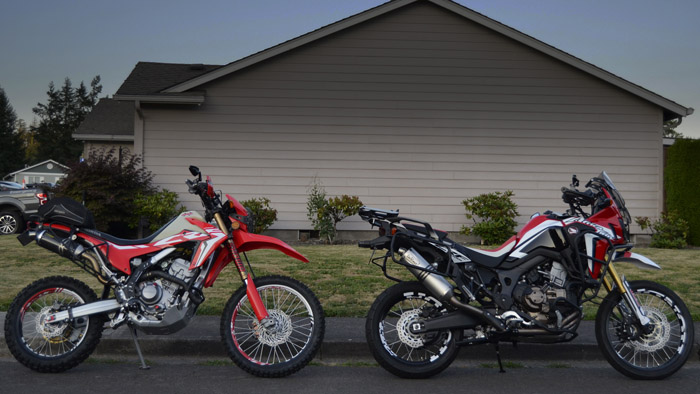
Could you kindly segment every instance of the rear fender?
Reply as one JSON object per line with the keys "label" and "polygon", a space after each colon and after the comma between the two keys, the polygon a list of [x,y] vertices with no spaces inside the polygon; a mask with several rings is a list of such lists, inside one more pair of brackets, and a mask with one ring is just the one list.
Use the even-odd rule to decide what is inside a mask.
{"label": "rear fender", "polygon": [[634,253],[628,251],[617,255],[617,257],[611,262],[616,263],[629,263],[634,265],[639,268],[646,269],[656,269],[660,271],[661,267],[650,259],[642,255]]}

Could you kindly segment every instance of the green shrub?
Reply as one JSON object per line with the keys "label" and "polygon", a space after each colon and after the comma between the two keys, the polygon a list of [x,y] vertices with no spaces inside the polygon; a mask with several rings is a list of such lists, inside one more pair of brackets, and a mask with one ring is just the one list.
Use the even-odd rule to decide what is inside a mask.
{"label": "green shrub", "polygon": [[475,223],[471,227],[463,226],[460,232],[467,235],[473,234],[481,237],[485,244],[493,245],[502,243],[512,236],[515,232],[517,212],[517,206],[511,199],[513,192],[510,190],[503,192],[496,192],[483,194],[463,200],[462,202],[467,212],[466,217]]}
{"label": "green shrub", "polygon": [[157,230],[168,222],[172,218],[185,210],[183,206],[179,205],[178,194],[163,188],[163,190],[147,194],[143,193],[139,193],[134,199],[135,210],[129,222],[130,228],[137,228],[141,218],[145,218],[149,224],[149,230],[152,232]]}
{"label": "green shrub", "polygon": [[328,203],[325,189],[317,178],[314,178],[311,185],[308,190],[307,209],[307,218],[311,221],[313,228],[319,232],[324,239],[328,233],[332,233],[333,229],[333,225],[332,220],[328,216],[320,214]]}
{"label": "green shrub", "polygon": [[643,230],[650,229],[652,233],[651,247],[669,249],[680,249],[687,246],[688,227],[688,223],[675,212],[661,213],[661,218],[653,222],[647,217],[636,217],[635,221]]}
{"label": "green shrub", "polygon": [[337,224],[345,218],[357,214],[362,206],[362,201],[356,196],[341,195],[343,196],[330,198],[324,206],[319,210],[318,215],[329,218],[332,223],[332,233],[321,234],[322,237],[327,235],[329,241],[333,241],[337,235]]}
{"label": "green shrub", "polygon": [[327,239],[332,243],[337,234],[337,224],[345,218],[352,215],[357,214],[362,203],[357,196],[353,196],[343,195],[338,197],[328,198],[325,189],[317,178],[314,178],[311,185],[308,190],[309,195],[307,201],[307,216],[312,223],[315,230],[319,231],[320,237]]}
{"label": "green shrub", "polygon": [[241,204],[250,210],[254,218],[255,227],[251,230],[258,235],[268,229],[277,219],[277,212],[274,208],[270,207],[270,199],[262,197],[264,198],[257,198],[241,201]]}
{"label": "green shrub", "polygon": [[667,163],[664,173],[664,179],[666,191],[666,210],[675,212],[688,222],[688,243],[700,247],[700,199],[700,140],[679,139],[668,149]]}

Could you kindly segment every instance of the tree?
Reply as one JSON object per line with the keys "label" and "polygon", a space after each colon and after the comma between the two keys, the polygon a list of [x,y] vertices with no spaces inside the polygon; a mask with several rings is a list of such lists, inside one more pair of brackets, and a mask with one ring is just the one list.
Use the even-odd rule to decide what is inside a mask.
{"label": "tree", "polygon": [[663,138],[684,138],[683,134],[675,130],[680,124],[681,121],[679,119],[676,119],[665,122],[663,126]]}
{"label": "tree", "polygon": [[[124,233],[129,222],[138,223],[138,217],[143,212],[137,203],[137,196],[145,196],[154,194],[157,190],[152,183],[153,176],[151,172],[141,166],[141,157],[128,155],[121,157],[112,149],[108,151],[100,150],[92,151],[85,161],[69,163],[69,169],[65,178],[61,179],[55,192],[57,196],[67,196],[79,201],[84,201],[86,206],[93,214],[97,228],[102,231],[107,231],[114,235],[121,236],[130,236]],[[164,215],[169,216],[170,212]]]}
{"label": "tree", "polygon": [[0,178],[9,173],[21,168],[24,162],[24,152],[22,142],[19,136],[15,131],[17,120],[17,116],[6,95],[3,89],[0,86]]}
{"label": "tree", "polygon": [[98,96],[102,89],[99,75],[92,79],[89,91],[82,81],[78,88],[73,88],[70,78],[66,78],[60,90],[56,90],[53,82],[49,83],[48,100],[45,104],[39,103],[32,110],[39,118],[39,124],[31,127],[37,146],[37,152],[32,162],[38,162],[49,159],[53,159],[64,164],[68,164],[77,160],[82,152],[83,148],[82,142],[73,139],[72,135],[98,101]]}
{"label": "tree", "polygon": [[20,118],[17,122],[16,132],[21,141],[24,153],[24,162],[33,162],[33,158],[37,157],[38,147],[35,137],[34,133],[31,131],[32,127],[36,127],[36,123],[31,127],[27,126],[26,122]]}

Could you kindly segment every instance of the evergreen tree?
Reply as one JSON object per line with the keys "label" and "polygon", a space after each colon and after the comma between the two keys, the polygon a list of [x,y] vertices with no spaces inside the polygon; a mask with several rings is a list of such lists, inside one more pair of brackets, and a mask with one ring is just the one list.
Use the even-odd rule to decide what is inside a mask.
{"label": "evergreen tree", "polygon": [[24,152],[24,163],[36,162],[34,160],[37,156],[37,151],[38,147],[35,138],[34,133],[31,131],[33,127],[37,127],[35,123],[31,127],[27,125],[25,121],[21,119],[19,119],[16,124],[16,132],[21,141]]}
{"label": "evergreen tree", "polygon": [[22,168],[24,161],[24,153],[22,141],[19,136],[15,131],[17,120],[17,116],[6,95],[3,89],[0,86],[0,179],[9,173]]}
{"label": "evergreen tree", "polygon": [[66,164],[76,161],[82,152],[83,146],[82,142],[73,139],[72,135],[98,101],[98,96],[102,89],[99,75],[92,79],[89,91],[82,81],[78,88],[73,88],[70,78],[66,78],[62,87],[57,91],[52,81],[49,85],[48,100],[45,104],[39,103],[32,110],[39,118],[39,124],[31,127],[36,145],[36,155],[32,162],[39,162],[49,159],[53,159],[61,163]]}

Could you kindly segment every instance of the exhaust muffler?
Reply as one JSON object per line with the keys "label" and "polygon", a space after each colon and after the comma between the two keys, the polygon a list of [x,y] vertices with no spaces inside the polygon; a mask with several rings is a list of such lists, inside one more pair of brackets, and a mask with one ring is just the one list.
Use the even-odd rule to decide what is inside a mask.
{"label": "exhaust muffler", "polygon": [[453,287],[445,278],[445,277],[435,273],[435,268],[424,259],[416,250],[412,248],[408,250],[400,247],[399,254],[405,263],[418,268],[406,267],[430,292],[434,296],[441,300],[446,301],[454,296]]}
{"label": "exhaust muffler", "polygon": [[83,246],[78,243],[67,238],[58,238],[44,230],[41,230],[36,233],[35,239],[37,244],[63,257],[73,260],[77,259],[85,250]]}
{"label": "exhaust muffler", "polygon": [[435,268],[414,249],[412,248],[408,250],[400,247],[399,254],[406,264],[418,268],[406,267],[427,289],[432,295],[443,301],[448,303],[458,309],[463,311],[472,316],[477,317],[494,327],[499,331],[504,331],[505,327],[504,323],[488,312],[484,310],[462,302],[454,295],[454,287],[448,282],[444,276],[435,273]]}

